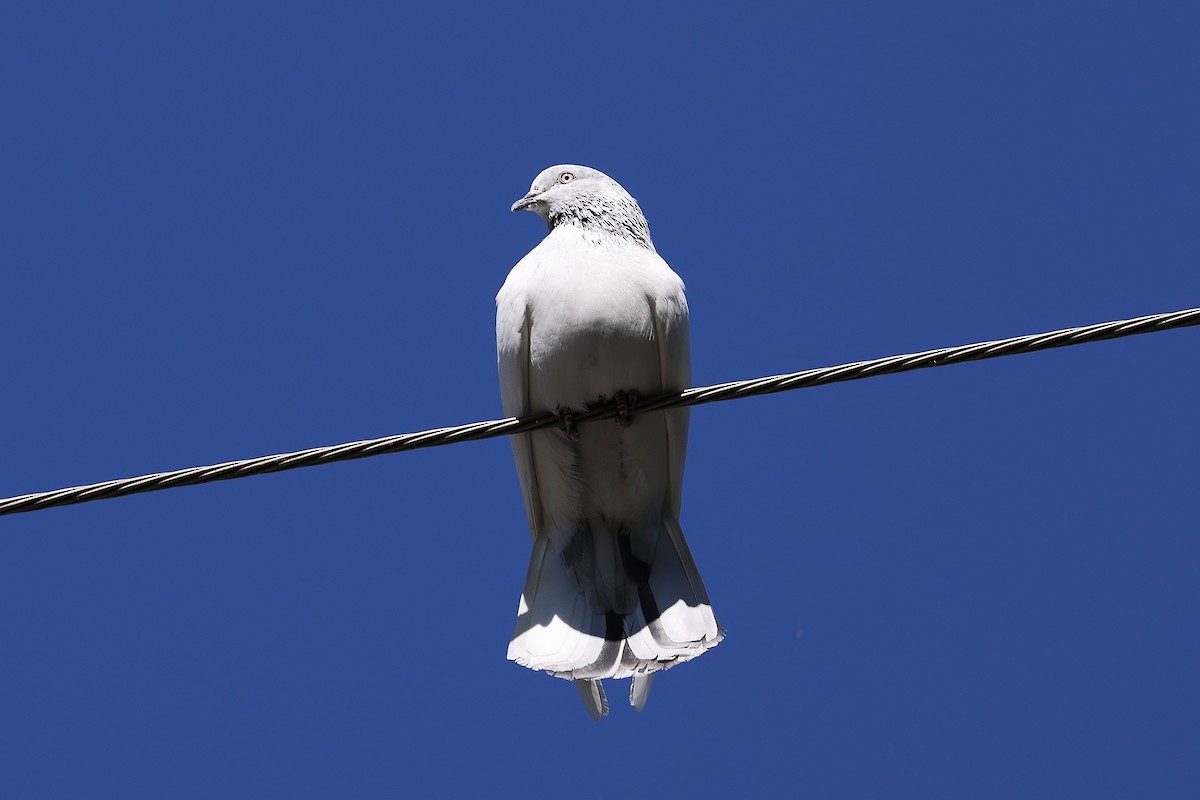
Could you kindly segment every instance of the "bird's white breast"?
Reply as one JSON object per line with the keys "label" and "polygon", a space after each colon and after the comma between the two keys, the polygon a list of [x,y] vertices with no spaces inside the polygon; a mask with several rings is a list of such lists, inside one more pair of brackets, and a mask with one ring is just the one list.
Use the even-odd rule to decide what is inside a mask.
{"label": "bird's white breast", "polygon": [[581,408],[622,388],[647,394],[661,391],[661,376],[653,310],[662,297],[682,299],[682,282],[654,252],[614,236],[566,226],[557,228],[513,269],[499,295],[498,340],[500,348],[519,346],[521,327],[529,324],[529,410],[553,409],[559,406]]}

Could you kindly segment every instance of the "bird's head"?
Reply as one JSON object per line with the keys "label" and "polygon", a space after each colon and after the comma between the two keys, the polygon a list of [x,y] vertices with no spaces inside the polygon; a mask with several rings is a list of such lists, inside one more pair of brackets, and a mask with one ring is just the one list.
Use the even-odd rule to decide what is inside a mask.
{"label": "bird's head", "polygon": [[631,239],[651,249],[648,226],[638,204],[620,184],[599,170],[585,166],[565,164],[551,167],[541,172],[534,180],[528,193],[512,205],[511,211],[531,210],[542,217],[552,231],[559,224],[573,224],[584,228],[599,229]]}
{"label": "bird's head", "polygon": [[565,164],[551,167],[540,173],[534,180],[528,193],[512,205],[511,211],[531,210],[545,218],[557,211],[562,211],[585,202],[589,196],[611,194],[628,194],[617,182],[598,170],[586,166]]}

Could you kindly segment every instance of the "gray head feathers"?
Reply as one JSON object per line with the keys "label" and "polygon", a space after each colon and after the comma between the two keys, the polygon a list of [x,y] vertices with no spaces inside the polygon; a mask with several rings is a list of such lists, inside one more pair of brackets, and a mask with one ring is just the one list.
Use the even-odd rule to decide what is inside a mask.
{"label": "gray head feathers", "polygon": [[550,231],[561,225],[572,225],[586,229],[602,231],[622,237],[653,251],[653,247],[647,222],[638,204],[620,184],[598,170],[585,166],[568,164],[550,167],[539,174],[533,182],[529,192],[512,206],[512,211],[531,210],[546,220]]}

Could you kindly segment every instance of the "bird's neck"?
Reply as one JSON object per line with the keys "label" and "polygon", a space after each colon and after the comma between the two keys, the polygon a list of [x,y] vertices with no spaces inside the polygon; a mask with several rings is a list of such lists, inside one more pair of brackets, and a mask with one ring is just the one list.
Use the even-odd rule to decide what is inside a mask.
{"label": "bird's neck", "polygon": [[589,197],[552,211],[547,218],[548,227],[552,231],[561,225],[569,225],[590,231],[596,231],[617,236],[653,252],[654,248],[650,234],[648,224],[639,206],[633,198]]}

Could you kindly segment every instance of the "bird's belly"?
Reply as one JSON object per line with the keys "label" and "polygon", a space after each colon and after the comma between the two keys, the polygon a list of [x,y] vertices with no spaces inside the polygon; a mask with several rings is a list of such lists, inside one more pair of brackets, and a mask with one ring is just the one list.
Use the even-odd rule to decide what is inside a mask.
{"label": "bird's belly", "polygon": [[532,408],[583,407],[596,402],[601,395],[610,399],[617,390],[636,390],[646,395],[661,391],[658,345],[648,303],[621,296],[580,298],[551,309],[536,309],[531,320],[529,394]]}
{"label": "bird's belly", "polygon": [[[610,419],[579,425],[579,442],[571,443],[556,428],[534,433],[535,447],[558,466],[556,479],[572,484],[569,491],[556,495],[569,505],[548,511],[555,517],[597,514],[614,522],[630,523],[659,515],[668,480],[669,457],[665,418],[660,412],[637,417],[626,427]],[[628,318],[610,323],[603,319],[564,320],[539,338],[535,323],[531,340],[531,365],[529,390],[532,409],[584,408],[604,398],[611,399],[617,390],[634,391],[647,396],[662,391],[658,346],[648,314],[634,325]]]}
{"label": "bird's belly", "polygon": [[637,339],[613,334],[599,333],[593,328],[588,333],[559,339],[544,346],[543,351],[535,355],[530,375],[530,397],[532,406],[553,410],[557,407],[583,408],[597,402],[602,396],[610,400],[617,390],[635,390],[643,394],[652,394],[661,391],[657,344],[650,337]]}

